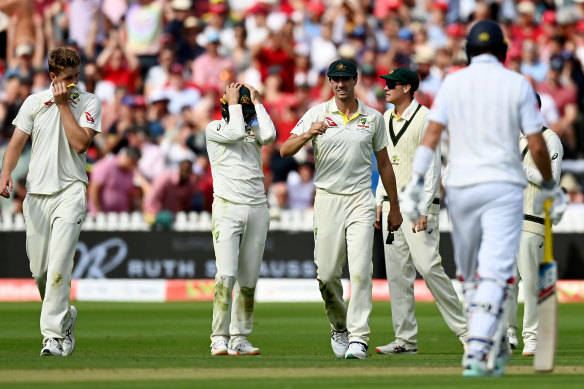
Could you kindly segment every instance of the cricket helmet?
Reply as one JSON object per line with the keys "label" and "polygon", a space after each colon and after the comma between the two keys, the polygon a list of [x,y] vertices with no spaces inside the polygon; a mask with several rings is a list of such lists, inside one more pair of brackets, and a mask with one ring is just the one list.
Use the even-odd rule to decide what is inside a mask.
{"label": "cricket helmet", "polygon": [[496,56],[500,61],[504,61],[507,49],[507,43],[505,40],[501,27],[495,22],[491,20],[481,20],[472,27],[467,36],[466,43],[466,51],[468,59],[485,52],[489,52]]}

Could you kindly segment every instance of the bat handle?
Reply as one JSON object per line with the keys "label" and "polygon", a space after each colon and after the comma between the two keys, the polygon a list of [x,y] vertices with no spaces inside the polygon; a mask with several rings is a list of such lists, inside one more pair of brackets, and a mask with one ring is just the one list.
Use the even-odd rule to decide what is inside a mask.
{"label": "bat handle", "polygon": [[553,262],[553,250],[552,227],[552,223],[550,217],[550,209],[552,205],[552,199],[547,199],[544,203],[544,223],[545,227],[544,244],[544,253],[543,262],[548,263]]}

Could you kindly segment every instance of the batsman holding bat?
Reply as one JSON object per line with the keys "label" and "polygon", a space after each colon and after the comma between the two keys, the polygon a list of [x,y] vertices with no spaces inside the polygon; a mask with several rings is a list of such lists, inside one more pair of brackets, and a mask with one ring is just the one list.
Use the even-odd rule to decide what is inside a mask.
{"label": "batsman holding bat", "polygon": [[566,197],[553,178],[548,151],[541,132],[542,118],[536,104],[535,91],[522,75],[506,69],[502,66],[508,48],[499,24],[489,20],[480,20],[468,32],[466,50],[471,65],[446,77],[440,88],[428,117],[430,123],[414,157],[412,179],[400,198],[402,211],[415,221],[426,202],[423,195],[424,176],[431,162],[443,130],[448,127],[450,141],[449,168],[443,180],[452,226],[452,237],[458,277],[462,280],[467,312],[469,339],[468,349],[463,358],[463,377],[501,376],[509,358],[509,348],[506,332],[505,306],[515,275],[516,259],[523,216],[523,192],[527,182],[522,168],[517,141],[521,132],[526,135],[527,143],[536,165],[542,176],[542,192],[534,199],[534,210],[540,213],[545,199],[552,199],[554,203],[552,214],[561,212],[566,203]]}
{"label": "batsman holding bat", "polygon": [[[535,198],[541,191],[542,177],[536,167],[525,136],[521,136],[520,141],[520,148],[522,152],[523,162],[522,166],[528,182],[525,192],[523,223],[519,248],[517,258],[518,273],[523,282],[524,302],[523,328],[522,333],[524,347],[522,352],[522,356],[534,356],[536,352],[538,333],[538,281],[539,265],[543,259],[545,226],[543,213],[534,213],[533,208]],[[563,154],[563,148],[559,136],[552,130],[544,126],[542,132],[551,160],[552,171],[555,182],[559,184]],[[518,327],[517,322],[517,300],[518,290],[516,281],[513,287],[509,302],[508,320],[509,324],[508,335],[512,349],[519,345],[516,333]],[[536,95],[538,106],[541,110],[541,99]],[[556,218],[553,223],[560,222]]]}
{"label": "batsman holding bat", "polygon": [[262,159],[262,146],[273,142],[276,136],[274,125],[262,104],[257,90],[250,86],[233,83],[228,85],[221,101],[221,111],[223,119],[210,122],[206,129],[206,139],[213,180],[214,199],[212,207],[212,233],[217,269],[215,284],[211,341],[211,355],[259,355],[260,351],[246,339],[252,331],[255,289],[259,275],[269,223],[269,216],[263,180]]}
{"label": "batsman holding bat", "polygon": [[23,211],[26,224],[26,248],[31,270],[42,299],[40,324],[43,341],[42,355],[69,356],[75,348],[74,328],[77,316],[76,307],[69,306],[71,277],[77,243],[86,211],[88,178],[86,172],[86,152],[94,137],[101,129],[101,107],[99,99],[95,95],[80,90],[72,84],[78,84],[80,57],[75,51],[65,48],[58,48],[51,51],[48,58],[49,73],[52,83],[50,89],[31,95],[26,99],[13,122],[16,128],[5,153],[0,181],[0,195],[8,198],[13,185],[10,175],[16,165],[26,143],[30,138],[32,142],[31,160],[27,177],[27,193],[23,205]]}
{"label": "batsman holding bat", "polygon": [[[312,142],[316,164],[314,218],[315,261],[317,268],[319,285],[331,329],[331,346],[336,358],[365,359],[368,351],[369,329],[368,321],[372,306],[372,257],[376,204],[371,188],[371,152],[375,153],[382,182],[389,196],[391,210],[388,214],[388,229],[394,231],[398,229],[402,221],[397,195],[395,177],[386,149],[388,143],[382,115],[355,98],[354,88],[357,82],[356,64],[346,59],[339,59],[330,64],[327,75],[335,97],[312,108],[303,116],[281,148],[281,156],[288,157],[295,155],[308,141]],[[343,299],[343,289],[341,281],[342,269],[347,261],[349,269],[351,286],[351,297],[348,309]]]}

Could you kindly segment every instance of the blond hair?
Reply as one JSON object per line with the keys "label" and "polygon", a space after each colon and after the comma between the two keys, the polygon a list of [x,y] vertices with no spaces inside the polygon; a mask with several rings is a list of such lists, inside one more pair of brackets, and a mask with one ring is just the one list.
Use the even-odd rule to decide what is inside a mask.
{"label": "blond hair", "polygon": [[48,58],[49,72],[59,75],[64,69],[69,68],[74,68],[79,66],[81,61],[79,54],[75,51],[71,49],[63,47],[61,47],[51,50]]}

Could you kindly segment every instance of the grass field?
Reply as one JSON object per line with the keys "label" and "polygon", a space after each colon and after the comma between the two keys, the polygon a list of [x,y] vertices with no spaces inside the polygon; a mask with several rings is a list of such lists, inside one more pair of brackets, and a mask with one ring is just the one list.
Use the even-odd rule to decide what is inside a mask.
{"label": "grass field", "polygon": [[458,340],[447,328],[434,304],[419,302],[416,306],[420,330],[418,355],[389,356],[376,354],[373,347],[392,341],[391,321],[388,303],[375,302],[370,322],[371,330],[370,351],[367,360],[339,360],[334,357],[330,348],[329,331],[322,304],[318,303],[263,303],[256,306],[254,332],[249,339],[262,350],[262,356],[210,357],[209,336],[212,313],[212,303],[100,303],[76,302],[79,316],[76,328],[77,347],[71,357],[40,357],[41,339],[38,328],[40,303],[0,303],[0,388],[92,388],[97,387],[120,388],[351,388],[406,386],[421,388],[485,388],[497,385],[501,388],[584,388],[584,304],[560,304],[560,332],[556,368],[553,374],[534,374],[531,367],[532,359],[517,355],[512,358],[506,375],[501,378],[470,379],[460,377],[462,348]]}

